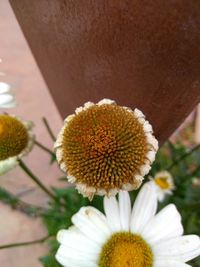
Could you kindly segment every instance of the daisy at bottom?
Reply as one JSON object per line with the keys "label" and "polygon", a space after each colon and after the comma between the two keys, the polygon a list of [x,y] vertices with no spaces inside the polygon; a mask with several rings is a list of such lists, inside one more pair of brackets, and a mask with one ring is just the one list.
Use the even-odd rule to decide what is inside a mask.
{"label": "daisy at bottom", "polygon": [[150,183],[146,183],[139,192],[132,209],[128,192],[120,191],[118,200],[114,197],[104,197],[104,205],[105,215],[98,210],[92,207],[83,207],[71,218],[74,225],[67,230],[60,230],[57,237],[60,245],[56,255],[56,258],[60,264],[66,267],[148,267],[184,267],[191,266],[185,263],[200,255],[200,240],[198,236],[194,235],[183,235],[183,229],[180,215],[174,204],[170,204],[156,214],[157,206],[157,195],[154,186]]}

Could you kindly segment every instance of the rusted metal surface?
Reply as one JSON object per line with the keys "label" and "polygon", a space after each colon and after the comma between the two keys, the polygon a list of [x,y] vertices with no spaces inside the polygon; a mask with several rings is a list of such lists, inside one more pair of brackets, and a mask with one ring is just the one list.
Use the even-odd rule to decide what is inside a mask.
{"label": "rusted metal surface", "polygon": [[55,101],[63,117],[69,114],[78,106],[89,100],[97,101],[105,97],[113,99],[120,104],[139,108],[147,115],[147,119],[153,124],[156,135],[162,143],[177,127],[200,100],[200,1],[190,0],[147,1],[135,0],[126,1],[118,0],[76,0],[72,1],[58,0],[10,0],[12,7]]}

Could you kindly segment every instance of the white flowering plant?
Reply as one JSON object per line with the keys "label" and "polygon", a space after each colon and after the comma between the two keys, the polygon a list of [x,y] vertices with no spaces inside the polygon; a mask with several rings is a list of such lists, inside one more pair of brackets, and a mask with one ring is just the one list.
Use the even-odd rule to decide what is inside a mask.
{"label": "white flowering plant", "polygon": [[[27,123],[18,118],[7,115],[0,115],[0,129],[9,129],[9,139],[3,135],[0,152],[1,175],[17,166],[21,168],[49,197],[48,207],[40,208],[26,203],[3,188],[0,188],[0,200],[13,208],[25,213],[30,216],[41,217],[47,229],[48,235],[38,240],[22,243],[0,245],[0,249],[46,242],[49,246],[49,253],[40,259],[44,267],[59,267],[64,266],[75,267],[84,266],[103,267],[134,266],[138,267],[187,266],[200,267],[200,222],[200,167],[199,163],[200,153],[200,144],[189,148],[182,143],[168,141],[157,151],[158,145],[153,133],[151,125],[147,122],[143,113],[137,109],[133,110],[115,105],[113,101],[103,100],[96,105],[90,102],[83,107],[76,110],[75,114],[66,118],[64,126],[56,139],[45,119],[44,121],[56,149],[51,150],[38,142]],[[48,189],[34,173],[24,162],[22,156],[30,152],[33,143],[45,151],[50,155],[51,164],[59,164],[64,173],[62,177],[58,177],[61,187]],[[17,126],[24,135],[20,147],[15,147],[14,153],[6,148],[9,141],[9,147],[17,141],[11,142],[12,130],[16,131]],[[15,161],[11,165],[9,160],[14,157]],[[9,169],[4,162],[9,162]],[[11,121],[12,127],[7,127]]]}

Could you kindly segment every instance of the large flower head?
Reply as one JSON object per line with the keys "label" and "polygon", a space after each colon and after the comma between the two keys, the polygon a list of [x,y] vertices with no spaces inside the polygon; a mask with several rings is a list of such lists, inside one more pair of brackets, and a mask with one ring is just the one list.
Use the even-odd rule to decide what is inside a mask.
{"label": "large flower head", "polygon": [[10,87],[7,83],[1,82],[0,83],[0,108],[11,108],[15,107],[16,104],[13,96],[10,91]]}
{"label": "large flower head", "polygon": [[149,172],[151,163],[154,161],[156,152],[158,148],[158,143],[152,133],[152,128],[148,121],[146,121],[143,113],[137,109],[131,110],[130,108],[118,106],[114,101],[104,99],[96,104],[89,102],[84,105],[85,107],[77,108],[75,114],[67,117],[63,127],[58,136],[55,146],[57,159],[62,170],[67,173],[69,182],[76,183],[77,189],[85,196],[92,198],[94,194],[105,195],[114,195],[121,189],[128,190],[137,189],[140,185],[144,176]]}
{"label": "large flower head", "polygon": [[171,175],[168,171],[164,170],[162,171],[160,171],[155,174],[154,178],[151,177],[151,183],[155,186],[158,198],[158,200],[162,202],[164,199],[166,195],[171,195],[173,190],[175,189],[174,181]]}
{"label": "large flower head", "polygon": [[57,238],[61,245],[57,251],[56,258],[64,267],[81,267],[85,266],[90,267],[183,267],[190,266],[186,262],[200,255],[200,240],[198,236],[194,235],[183,235],[183,228],[181,222],[181,217],[175,206],[171,204],[166,207],[156,214],[157,204],[157,197],[154,186],[150,183],[146,183],[139,193],[132,209],[129,196],[126,191],[120,191],[118,200],[114,197],[104,197],[104,205],[105,215],[93,207],[82,207],[72,218],[73,226],[67,230],[59,230]]}
{"label": "large flower head", "polygon": [[0,114],[0,175],[5,173],[14,167],[18,164],[18,160],[25,155],[31,150],[34,143],[34,135],[32,132],[33,123],[31,122],[22,121],[20,118],[13,116]]}

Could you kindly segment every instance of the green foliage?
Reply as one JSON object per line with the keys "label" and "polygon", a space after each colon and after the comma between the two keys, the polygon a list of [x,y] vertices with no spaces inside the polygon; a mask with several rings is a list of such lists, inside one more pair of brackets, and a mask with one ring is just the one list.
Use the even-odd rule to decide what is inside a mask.
{"label": "green foliage", "polygon": [[19,202],[19,200],[14,196],[5,190],[6,189],[0,188],[0,200],[4,202],[5,203],[9,204],[10,206],[14,208]]}

